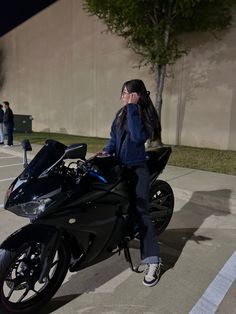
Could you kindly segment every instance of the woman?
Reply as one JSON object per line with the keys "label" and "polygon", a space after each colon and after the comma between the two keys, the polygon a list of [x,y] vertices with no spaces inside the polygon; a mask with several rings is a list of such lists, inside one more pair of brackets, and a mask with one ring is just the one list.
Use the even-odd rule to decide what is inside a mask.
{"label": "woman", "polygon": [[160,139],[161,129],[157,113],[149,96],[151,94],[147,90],[142,80],[136,79],[124,82],[121,93],[121,99],[124,106],[119,110],[112,124],[111,131],[111,137],[104,151],[109,154],[115,154],[118,159],[130,169],[131,175],[129,179],[132,185],[132,189],[135,196],[135,212],[139,226],[141,254],[141,259],[142,263],[147,265],[143,282],[144,286],[154,286],[159,280],[161,258],[160,257],[158,244],[154,229],[148,209],[149,199],[149,173],[146,162],[145,147],[144,145],[147,139],[155,140]]}

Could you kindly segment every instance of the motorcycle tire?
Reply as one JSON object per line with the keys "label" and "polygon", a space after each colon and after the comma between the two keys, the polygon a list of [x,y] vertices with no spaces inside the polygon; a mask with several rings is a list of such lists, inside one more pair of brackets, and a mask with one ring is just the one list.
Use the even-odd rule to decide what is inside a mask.
{"label": "motorcycle tire", "polygon": [[173,191],[171,187],[167,182],[160,180],[156,180],[152,185],[150,189],[149,211],[150,211],[152,221],[157,233],[157,235],[159,235],[165,230],[169,223],[173,214],[174,206],[174,196]]}
{"label": "motorcycle tire", "polygon": [[38,242],[25,242],[21,247],[16,250],[10,250],[0,249],[0,314],[30,314],[35,313],[41,309],[52,297],[60,287],[67,273],[70,260],[70,255],[66,244],[62,239],[57,250],[48,276],[43,284],[38,283],[40,272],[40,256],[42,244]]}

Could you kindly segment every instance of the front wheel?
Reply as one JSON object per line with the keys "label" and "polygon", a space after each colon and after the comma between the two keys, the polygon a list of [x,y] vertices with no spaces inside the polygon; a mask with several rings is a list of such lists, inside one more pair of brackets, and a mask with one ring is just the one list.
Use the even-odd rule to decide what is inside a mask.
{"label": "front wheel", "polygon": [[31,314],[40,310],[40,309],[56,292],[61,285],[66,275],[69,264],[69,255],[64,241],[61,242],[56,252],[49,274],[42,284],[38,282],[38,281],[41,270],[40,264],[41,266],[40,260],[43,244],[38,242],[27,242],[18,249],[14,251],[0,249],[0,314]]}
{"label": "front wheel", "polygon": [[150,191],[150,198],[149,209],[151,216],[152,221],[157,233],[157,235],[161,234],[166,228],[168,225],[171,219],[173,213],[174,207],[174,196],[173,191],[169,184],[167,182],[160,180],[156,180],[152,185]]}

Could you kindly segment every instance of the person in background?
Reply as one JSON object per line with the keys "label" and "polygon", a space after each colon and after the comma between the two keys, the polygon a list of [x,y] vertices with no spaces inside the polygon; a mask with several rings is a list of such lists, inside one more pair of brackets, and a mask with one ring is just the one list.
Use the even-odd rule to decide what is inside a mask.
{"label": "person in background", "polygon": [[5,145],[6,147],[13,146],[13,137],[14,121],[14,117],[12,109],[11,109],[8,101],[4,101],[3,104],[3,108],[4,106],[5,111],[3,119],[3,122],[7,132],[7,145]]}
{"label": "person in background", "polygon": [[131,202],[134,195],[134,200],[133,217],[134,223],[137,218],[140,232],[141,263],[146,265],[146,272],[143,280],[143,284],[150,287],[155,285],[159,280],[161,260],[157,238],[154,227],[152,223],[148,208],[149,204],[149,172],[146,161],[145,148],[144,144],[148,139],[155,140],[161,137],[161,127],[157,113],[150,98],[150,92],[146,88],[142,80],[134,79],[124,83],[121,92],[121,100],[123,105],[116,115],[111,128],[111,137],[107,145],[102,152],[105,154],[114,154],[129,170],[129,180],[132,191]]}
{"label": "person in background", "polygon": [[0,145],[3,145],[4,143],[4,137],[3,128],[3,124],[4,110],[2,109],[3,107],[0,103]]}

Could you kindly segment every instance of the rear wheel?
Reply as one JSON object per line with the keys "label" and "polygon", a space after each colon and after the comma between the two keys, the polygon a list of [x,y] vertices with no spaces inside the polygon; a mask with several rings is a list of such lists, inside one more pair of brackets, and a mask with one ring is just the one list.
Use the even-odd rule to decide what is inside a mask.
{"label": "rear wheel", "polygon": [[0,313],[3,314],[27,314],[37,312],[45,303],[51,299],[61,285],[66,275],[68,269],[70,256],[67,249],[64,241],[61,242],[56,252],[49,274],[42,284],[38,282],[41,269],[40,264],[40,260],[42,248],[42,243],[36,242],[30,242],[26,243],[17,250],[12,251],[3,249],[0,250]]}
{"label": "rear wheel", "polygon": [[161,234],[166,228],[168,225],[171,219],[173,213],[174,207],[174,196],[173,191],[169,184],[167,182],[160,180],[156,180],[151,187],[150,192],[150,198],[149,209],[151,216],[152,221],[157,233],[157,235]]}

